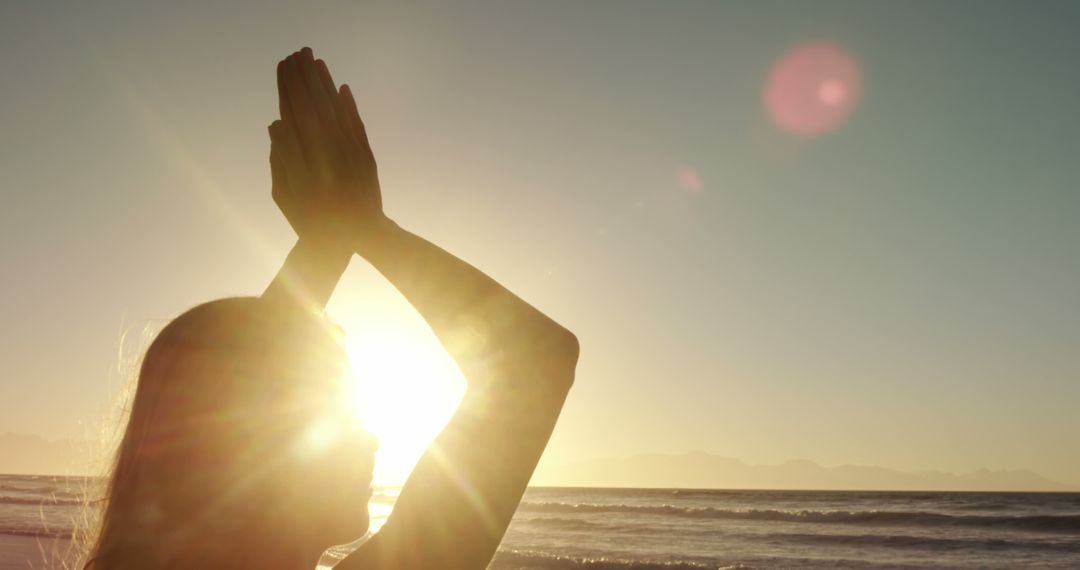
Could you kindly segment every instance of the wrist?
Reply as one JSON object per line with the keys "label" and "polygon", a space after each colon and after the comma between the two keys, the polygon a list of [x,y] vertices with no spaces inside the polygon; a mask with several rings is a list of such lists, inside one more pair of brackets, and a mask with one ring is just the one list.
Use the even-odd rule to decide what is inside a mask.
{"label": "wrist", "polygon": [[322,311],[341,277],[347,268],[353,254],[351,250],[340,245],[341,241],[328,241],[309,236],[304,236],[298,240],[288,255],[281,269],[263,294],[263,298],[278,302],[295,304],[308,310]]}
{"label": "wrist", "polygon": [[299,253],[310,263],[315,263],[325,265],[329,268],[341,266],[346,266],[354,253],[348,244],[339,239],[328,236],[316,235],[306,235],[299,237],[294,247],[295,251]]}
{"label": "wrist", "polygon": [[364,230],[359,235],[354,253],[366,259],[370,260],[370,256],[376,254],[380,249],[384,245],[401,229],[396,222],[385,216],[381,216],[380,218],[374,221],[365,223]]}

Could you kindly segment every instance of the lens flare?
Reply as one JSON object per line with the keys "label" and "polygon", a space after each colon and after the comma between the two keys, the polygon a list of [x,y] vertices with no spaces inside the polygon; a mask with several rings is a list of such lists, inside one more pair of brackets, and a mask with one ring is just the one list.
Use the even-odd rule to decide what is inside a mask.
{"label": "lens flare", "polygon": [[[430,332],[424,335],[414,333],[409,329],[384,322],[380,329],[364,334],[360,331],[353,331],[347,341],[349,356],[353,363],[355,378],[355,405],[357,416],[368,430],[380,440],[375,469],[375,483],[380,484],[402,484],[417,460],[454,413],[465,392],[465,382],[460,370]],[[463,338],[461,342],[480,343],[477,337]]]}
{"label": "lens flare", "polygon": [[839,46],[828,42],[816,42],[798,45],[789,51],[774,64],[769,74],[764,94],[764,104],[772,122],[781,129],[800,136],[814,137],[836,129],[848,119],[856,107],[861,95],[862,87],[857,62]]}
{"label": "lens flare", "polygon": [[311,423],[301,436],[294,451],[301,458],[309,458],[317,455],[331,448],[341,434],[338,418],[325,417],[317,419]]}
{"label": "lens flare", "polygon": [[678,170],[676,177],[680,187],[685,191],[689,193],[696,194],[701,192],[703,188],[703,183],[697,170],[689,165]]}

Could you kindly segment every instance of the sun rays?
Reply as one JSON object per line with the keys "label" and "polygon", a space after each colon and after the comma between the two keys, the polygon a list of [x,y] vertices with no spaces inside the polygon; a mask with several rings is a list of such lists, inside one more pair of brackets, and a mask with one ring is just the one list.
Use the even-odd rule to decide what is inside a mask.
{"label": "sun rays", "polygon": [[382,322],[380,327],[350,332],[347,341],[347,347],[354,371],[354,406],[360,421],[380,440],[375,477],[378,484],[400,484],[432,439],[448,421],[464,393],[464,380],[460,371],[434,338],[426,338],[421,332]]}

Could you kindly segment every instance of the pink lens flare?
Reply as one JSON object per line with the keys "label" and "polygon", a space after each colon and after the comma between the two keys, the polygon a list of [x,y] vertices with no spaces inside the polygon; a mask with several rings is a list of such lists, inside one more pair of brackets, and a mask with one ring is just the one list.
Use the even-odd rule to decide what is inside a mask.
{"label": "pink lens flare", "polygon": [[677,179],[679,186],[689,193],[699,193],[703,188],[703,184],[699,174],[695,168],[687,166],[679,169],[677,173]]}
{"label": "pink lens flare", "polygon": [[770,71],[764,93],[764,104],[773,123],[783,130],[798,135],[812,137],[831,131],[842,125],[850,116],[856,107],[862,92],[860,73],[856,61],[839,46],[829,42],[812,42],[795,46],[776,62]]}

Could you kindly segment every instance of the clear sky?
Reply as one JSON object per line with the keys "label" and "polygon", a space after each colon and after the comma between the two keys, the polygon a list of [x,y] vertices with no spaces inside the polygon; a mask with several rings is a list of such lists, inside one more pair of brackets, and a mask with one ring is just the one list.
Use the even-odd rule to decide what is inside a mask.
{"label": "clear sky", "polygon": [[[875,464],[901,469],[1028,468],[1065,482],[1080,482],[1080,71],[1080,5],[1074,2],[587,2],[275,5],[271,2],[3,2],[0,12],[0,431],[81,438],[102,418],[121,382],[119,349],[138,350],[138,335],[197,303],[221,296],[261,292],[294,239],[270,199],[266,125],[276,117],[275,63],[304,44],[328,61],[336,80],[352,84],[379,160],[387,212],[401,223],[472,262],[579,334],[583,350],[577,380],[545,462],[701,450],[759,463],[806,457],[825,464]],[[845,121],[814,136],[790,133],[771,118],[763,100],[771,68],[806,41],[833,45],[855,61],[862,91]],[[357,259],[330,310],[357,338],[395,325],[422,352],[433,342],[401,299]]]}

